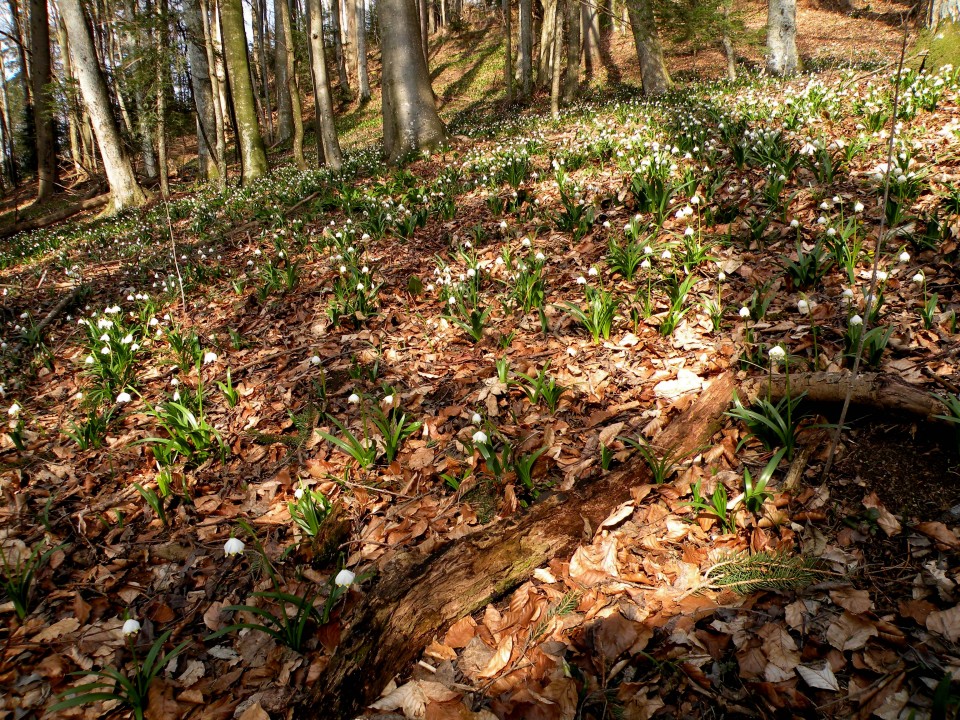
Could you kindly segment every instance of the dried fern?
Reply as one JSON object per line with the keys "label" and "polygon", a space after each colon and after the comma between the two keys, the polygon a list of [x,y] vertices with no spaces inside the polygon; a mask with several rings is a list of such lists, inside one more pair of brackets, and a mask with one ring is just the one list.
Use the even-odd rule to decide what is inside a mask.
{"label": "dried fern", "polygon": [[743,595],[764,591],[773,591],[780,592],[799,589],[813,583],[822,573],[817,567],[817,559],[802,555],[793,555],[783,552],[776,553],[762,552],[751,554],[746,552],[732,554],[710,567],[706,572],[700,589],[727,589]]}

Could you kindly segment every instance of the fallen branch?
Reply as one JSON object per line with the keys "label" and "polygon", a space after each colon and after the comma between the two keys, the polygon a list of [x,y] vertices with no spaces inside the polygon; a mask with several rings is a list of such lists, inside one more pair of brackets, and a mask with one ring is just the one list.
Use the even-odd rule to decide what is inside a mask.
{"label": "fallen branch", "polygon": [[[557,493],[533,505],[525,514],[504,520],[446,546],[427,556],[414,552],[401,553],[384,567],[361,605],[348,617],[343,637],[329,665],[316,683],[303,715],[339,719],[352,718],[378,696],[388,681],[414,661],[439,631],[511,590],[552,558],[569,555],[584,538],[584,528],[597,529],[615,507],[630,499],[630,488],[651,479],[647,468],[639,457],[625,468],[565,493]],[[684,455],[703,445],[716,429],[731,399],[735,381],[729,372],[713,380],[696,401],[656,439],[656,444]]]}
{"label": "fallen branch", "polygon": [[41,217],[21,222],[0,230],[0,239],[10,237],[22,232],[41,229],[66,219],[81,212],[98,208],[107,205],[110,199],[110,194],[106,193],[57,210]]}
{"label": "fallen branch", "polygon": [[[37,338],[41,338],[46,329],[67,307],[71,305],[80,294],[84,286],[78,285],[60,299],[56,306],[33,328],[33,333]],[[25,343],[21,341],[13,349],[14,354],[19,353]]]}
{"label": "fallen branch", "polygon": [[[895,376],[882,373],[870,373],[860,374],[854,379],[848,374],[817,372],[791,374],[789,378],[789,391],[793,396],[806,391],[806,400],[816,403],[843,403],[847,392],[851,391],[851,402],[862,407],[906,413],[931,421],[936,421],[935,415],[944,413],[945,409],[942,403],[931,393],[908,383]],[[787,393],[787,376],[780,375],[747,381],[742,387],[745,396],[744,401],[767,395],[768,389],[772,400],[777,401]]]}

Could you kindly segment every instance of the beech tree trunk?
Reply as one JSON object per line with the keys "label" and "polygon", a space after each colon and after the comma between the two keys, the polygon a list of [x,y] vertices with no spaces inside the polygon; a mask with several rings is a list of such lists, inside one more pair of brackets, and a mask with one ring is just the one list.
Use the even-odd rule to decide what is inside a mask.
{"label": "beech tree trunk", "polygon": [[553,46],[551,52],[551,60],[550,64],[551,70],[551,114],[554,119],[559,119],[560,99],[561,75],[560,50],[562,45],[563,33],[563,15],[557,6],[554,14],[555,22],[555,27],[553,37]]}
{"label": "beech tree trunk", "polygon": [[446,138],[446,130],[437,113],[426,61],[422,53],[416,51],[421,41],[415,0],[380,0],[379,7],[382,41],[382,102],[384,147],[389,161],[395,163],[411,152],[438,147]]}
{"label": "beech tree trunk", "polygon": [[215,180],[218,175],[218,152],[216,148],[217,126],[215,115],[215,103],[211,79],[211,75],[205,48],[205,38],[199,0],[186,0],[183,4],[183,13],[186,32],[187,56],[190,69],[191,85],[197,113],[198,163],[200,173],[208,180]]}
{"label": "beech tree trunk", "polygon": [[347,73],[344,53],[343,42],[342,24],[341,20],[342,12],[341,4],[343,0],[331,0],[331,17],[334,39],[335,58],[338,74],[339,84],[343,92],[349,95],[351,90]]}
{"label": "beech tree trunk", "polygon": [[54,195],[57,171],[53,107],[49,89],[52,80],[48,13],[47,8],[47,0],[30,0],[30,35],[32,60],[33,108],[36,141],[38,188],[36,202],[41,203],[45,202]]}
{"label": "beech tree trunk", "polygon": [[[275,69],[278,116],[276,142],[284,142],[292,137],[295,131],[294,102],[292,95],[293,87],[289,81],[295,81],[293,62],[293,45],[289,6],[287,0],[274,0],[275,30]],[[282,22],[285,14],[287,19],[286,23]]]}
{"label": "beech tree trunk", "polygon": [[532,20],[532,0],[519,0],[519,25],[518,66],[521,89],[521,97],[525,100],[530,98],[532,91],[532,61],[533,43]]}
{"label": "beech tree trunk", "polygon": [[368,71],[367,48],[366,36],[367,32],[367,15],[366,11],[365,0],[356,0],[357,6],[357,21],[358,25],[357,40],[358,82],[358,89],[361,102],[367,102],[371,96]]}
{"label": "beech tree trunk", "polygon": [[[349,618],[334,656],[313,687],[310,707],[303,716],[344,720],[355,717],[399,671],[415,660],[436,634],[460,618],[479,609],[519,585],[550,559],[569,555],[583,540],[585,527],[593,533],[617,506],[631,498],[630,488],[651,479],[646,463],[636,460],[598,480],[542,500],[517,517],[505,519],[423,557],[414,551],[399,555],[382,569],[363,601]],[[666,428],[655,441],[658,447],[672,448],[681,455],[695,450],[711,437],[729,404],[735,382],[729,373],[714,379],[695,402]]]}
{"label": "beech tree trunk", "polygon": [[72,85],[75,79],[71,64],[66,31],[61,20],[57,24],[57,41],[60,49],[66,87],[65,92],[66,110],[70,151],[70,155],[74,165],[74,172],[78,177],[87,173],[81,147],[80,132],[81,119]]}
{"label": "beech tree trunk", "polygon": [[599,14],[595,4],[598,0],[582,0],[581,5],[582,31],[582,46],[585,69],[588,78],[592,76],[599,64],[600,32]]}
{"label": "beech tree trunk", "polygon": [[278,38],[281,28],[286,38],[291,40],[286,43],[285,60],[285,76],[287,80],[287,93],[291,106],[291,118],[293,126],[293,155],[296,166],[303,171],[307,168],[303,152],[303,131],[302,108],[295,62],[291,16],[287,0],[276,0],[276,4],[279,14],[277,18]]}
{"label": "beech tree trunk", "polygon": [[627,0],[629,14],[640,66],[643,91],[645,95],[658,95],[667,92],[673,85],[664,59],[655,18],[650,0]]}
{"label": "beech tree trunk", "polygon": [[506,101],[509,106],[513,103],[513,87],[514,83],[512,51],[512,32],[511,13],[509,0],[502,0],[502,11],[504,22],[505,44],[505,56],[504,77],[506,93]]}
{"label": "beech tree trunk", "polygon": [[147,199],[134,174],[130,159],[123,146],[118,127],[112,113],[108,89],[95,52],[92,33],[85,17],[80,0],[60,0],[59,6],[68,35],[72,61],[86,108],[98,142],[111,193],[111,202],[106,212],[117,212],[128,207],[143,205]]}
{"label": "beech tree trunk", "polygon": [[537,78],[538,86],[545,87],[550,80],[551,55],[553,47],[553,41],[556,25],[556,16],[559,0],[543,0],[543,14],[541,26],[539,56]]}
{"label": "beech tree trunk", "polygon": [[572,102],[578,93],[580,80],[579,72],[580,58],[580,21],[579,14],[580,7],[579,0],[564,0],[564,8],[566,25],[568,30],[566,66],[566,71],[563,98],[566,103]]}
{"label": "beech tree trunk", "polygon": [[206,0],[198,0],[210,82],[213,100],[213,104],[216,140],[215,138],[218,179],[221,188],[225,187],[227,177],[226,164],[226,151],[224,105],[223,99],[224,89],[218,71],[210,18]]}
{"label": "beech tree trunk", "polygon": [[768,71],[772,74],[780,76],[790,75],[796,72],[798,68],[798,60],[796,44],[796,0],[769,0],[768,7],[767,30],[767,48],[768,54],[766,66]]}
{"label": "beech tree trunk", "polygon": [[169,198],[169,174],[166,139],[166,103],[168,50],[169,40],[168,11],[168,0],[159,0],[159,18],[158,35],[156,39],[156,47],[158,51],[156,70],[157,140],[157,155],[160,180],[161,194],[163,198]]}
{"label": "beech tree trunk", "polygon": [[221,25],[225,59],[237,125],[242,169],[242,176],[244,185],[259,178],[268,173],[268,168],[265,150],[259,127],[249,65],[241,0],[221,0]]}
{"label": "beech tree trunk", "polygon": [[356,83],[359,77],[357,51],[357,17],[356,0],[343,0],[343,24],[345,64],[348,77],[351,83]]}
{"label": "beech tree trunk", "polygon": [[318,161],[336,170],[342,166],[342,155],[335,128],[332,97],[326,67],[326,61],[323,37],[323,21],[321,0],[307,0],[311,60],[316,112]]}

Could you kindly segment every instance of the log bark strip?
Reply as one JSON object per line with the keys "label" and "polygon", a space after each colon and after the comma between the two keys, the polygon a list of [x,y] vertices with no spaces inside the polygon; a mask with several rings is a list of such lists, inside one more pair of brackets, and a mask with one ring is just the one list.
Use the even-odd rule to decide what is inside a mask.
{"label": "log bark strip", "polygon": [[[930,421],[937,421],[934,415],[946,413],[946,407],[929,392],[908,383],[893,375],[881,373],[860,373],[854,381],[849,374],[817,372],[791,374],[789,380],[791,394],[807,393],[806,400],[817,403],[843,403],[848,390],[853,384],[851,402],[855,405],[881,410],[902,412]],[[743,383],[744,402],[767,394],[768,378],[759,378]],[[770,396],[775,401],[781,399],[787,392],[786,376],[780,375],[769,379]]]}
{"label": "log bark strip", "polygon": [[4,239],[25,231],[30,231],[44,228],[84,211],[101,208],[107,205],[111,197],[109,193],[85,200],[62,208],[38,218],[17,223],[0,230],[0,239]]}
{"label": "log bark strip", "polygon": [[[390,679],[417,657],[439,631],[505,593],[528,578],[534,570],[554,557],[568,555],[584,538],[584,528],[597,528],[613,509],[630,498],[630,488],[651,478],[645,465],[639,460],[591,484],[546,498],[518,517],[505,520],[425,556],[411,552],[398,556],[384,568],[362,604],[349,619],[340,644],[328,667],[315,684],[305,715],[337,719],[352,718],[378,696]],[[655,438],[657,446],[691,452],[704,444],[716,429],[731,400],[734,386],[731,372],[715,378],[696,401]]]}

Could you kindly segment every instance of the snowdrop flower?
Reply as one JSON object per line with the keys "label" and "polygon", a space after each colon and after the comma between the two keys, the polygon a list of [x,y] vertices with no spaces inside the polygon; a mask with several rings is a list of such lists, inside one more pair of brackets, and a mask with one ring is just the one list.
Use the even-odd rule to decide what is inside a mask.
{"label": "snowdrop flower", "polygon": [[346,569],[342,569],[335,577],[334,582],[336,586],[343,588],[348,587],[354,583],[356,576],[354,573]]}
{"label": "snowdrop flower", "polygon": [[122,404],[130,402],[132,398],[130,394],[124,391],[124,392],[119,393],[116,399],[116,404]]}
{"label": "snowdrop flower", "polygon": [[348,403],[352,404],[356,404],[359,402],[360,398],[358,394],[356,393],[352,393],[348,398]]}
{"label": "snowdrop flower", "polygon": [[862,325],[863,321],[862,317],[858,314],[854,314],[849,320],[849,326],[858,326]]}
{"label": "snowdrop flower", "polygon": [[786,353],[782,346],[776,345],[769,350],[768,355],[771,361],[777,363],[781,361],[786,357]]}
{"label": "snowdrop flower", "polygon": [[473,434],[472,439],[473,443],[478,444],[483,444],[488,441],[488,437],[482,430],[478,430],[477,432]]}
{"label": "snowdrop flower", "polygon": [[140,633],[141,625],[136,619],[128,619],[123,623],[122,630],[123,637],[134,637]]}
{"label": "snowdrop flower", "polygon": [[204,354],[203,359],[203,364],[210,364],[216,362],[218,359],[217,353],[209,351]]}
{"label": "snowdrop flower", "polygon": [[810,307],[809,302],[805,299],[801,299],[797,301],[797,306],[798,312],[802,315],[807,315],[810,311]]}
{"label": "snowdrop flower", "polygon": [[8,414],[12,419],[18,416],[22,408],[19,404],[15,402],[10,407],[8,410]]}
{"label": "snowdrop flower", "polygon": [[225,556],[230,557],[240,555],[244,552],[245,544],[239,538],[231,537],[224,543],[224,552]]}
{"label": "snowdrop flower", "polygon": [[742,306],[739,311],[739,316],[746,319],[750,317],[750,309],[746,306]]}
{"label": "snowdrop flower", "polygon": [[901,263],[905,263],[909,262],[911,258],[910,254],[906,251],[905,251],[900,254],[898,259]]}
{"label": "snowdrop flower", "polygon": [[479,425],[482,422],[482,418],[480,414],[475,412],[472,416],[471,420],[473,424]]}

